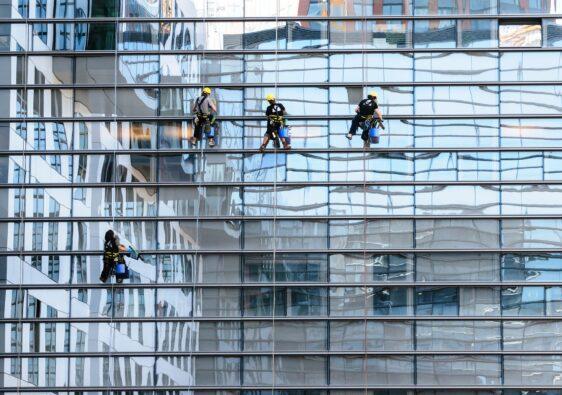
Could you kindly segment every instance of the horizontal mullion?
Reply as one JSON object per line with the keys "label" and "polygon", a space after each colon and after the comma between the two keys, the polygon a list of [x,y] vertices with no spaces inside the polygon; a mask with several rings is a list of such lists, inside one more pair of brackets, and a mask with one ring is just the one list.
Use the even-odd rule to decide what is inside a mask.
{"label": "horizontal mullion", "polygon": [[184,182],[180,181],[176,182],[141,182],[135,183],[129,182],[103,183],[93,183],[89,182],[79,183],[13,183],[15,184],[4,183],[0,184],[0,188],[13,188],[17,189],[34,188],[92,188],[99,187],[103,188],[120,187],[142,188],[145,187],[175,187],[188,186],[201,187],[205,186],[244,187],[296,187],[319,186],[392,186],[458,186],[467,185],[476,186],[525,185],[562,185],[562,180],[532,180],[478,181],[473,181],[364,181],[312,181],[308,182],[292,181],[248,182]]}
{"label": "horizontal mullion", "polygon": [[[1,117],[0,122],[11,122],[15,123],[28,122],[82,122],[97,121],[101,122],[116,121],[184,121],[192,119],[192,115],[185,116],[149,116],[145,117],[123,116],[100,116],[78,117]],[[402,121],[419,120],[465,120],[488,119],[500,120],[505,119],[562,119],[562,113],[558,114],[484,114],[420,115],[385,115],[384,120],[398,120]],[[322,121],[335,120],[351,120],[354,116],[350,114],[341,114],[337,115],[288,115],[284,117],[288,120],[318,120]],[[217,121],[266,121],[265,115],[247,115],[245,116],[223,116],[217,117]]]}
{"label": "horizontal mullion", "polygon": [[23,393],[52,392],[56,393],[81,392],[94,392],[107,393],[139,391],[137,392],[155,391],[160,394],[164,391],[226,391],[279,391],[330,390],[334,391],[355,390],[359,391],[370,390],[418,390],[441,391],[467,391],[471,390],[480,391],[515,390],[536,392],[543,390],[547,391],[557,390],[561,387],[557,384],[547,385],[504,385],[500,384],[494,385],[430,385],[406,384],[400,385],[382,384],[376,385],[372,384],[356,385],[301,385],[295,386],[274,384],[258,386],[254,385],[231,385],[203,386],[199,385],[175,386],[162,385],[158,386],[117,386],[112,384],[105,386],[72,386],[52,387],[40,386],[36,387],[28,386],[8,387],[0,388],[0,393]]}
{"label": "horizontal mullion", "polygon": [[47,22],[66,23],[74,22],[79,23],[106,22],[134,23],[142,22],[250,22],[269,21],[273,22],[296,21],[320,21],[368,21],[391,20],[399,20],[456,19],[514,19],[518,20],[562,18],[562,14],[558,13],[538,13],[516,14],[470,14],[456,13],[449,15],[445,14],[433,15],[362,15],[340,16],[318,16],[308,15],[284,16],[280,15],[276,16],[250,16],[210,17],[206,16],[190,17],[101,17],[63,18],[59,17],[47,18],[29,18],[25,19],[7,18],[0,18],[0,23],[20,24],[49,23]]}
{"label": "horizontal mullion", "polygon": [[[196,154],[200,155],[216,153],[233,154],[258,154],[258,148],[196,148],[174,149],[161,149],[157,148],[149,149],[123,149],[119,148],[109,149],[67,149],[53,150],[29,149],[25,149],[0,150],[0,156],[15,155],[22,156],[67,155],[127,155],[131,154],[140,155],[169,156],[173,155]],[[336,147],[324,148],[293,148],[289,151],[271,149],[263,152],[269,154],[274,152],[291,154],[298,153],[350,153],[354,154],[359,153],[435,153],[464,152],[468,153],[481,152],[497,153],[506,152],[558,152],[562,151],[562,142],[560,146],[545,147],[440,147],[409,147],[399,148],[395,147],[347,148]]]}
{"label": "horizontal mullion", "polygon": [[414,48],[410,47],[408,48],[318,48],[294,49],[213,49],[181,50],[125,50],[121,49],[113,50],[47,50],[35,51],[31,50],[25,51],[0,51],[0,55],[6,55],[15,56],[19,55],[36,56],[98,56],[109,55],[113,56],[118,55],[224,55],[267,54],[271,55],[294,54],[317,55],[372,53],[445,53],[455,53],[459,52],[474,53],[496,52],[500,53],[509,52],[558,52],[562,49],[559,47],[496,47],[474,48]]}
{"label": "horizontal mullion", "polygon": [[[460,248],[434,249],[412,248],[364,249],[329,249],[325,248],[303,249],[283,249],[275,248],[276,255],[283,254],[323,253],[336,254],[381,254],[379,255],[414,253],[430,253],[434,254],[443,253],[496,253],[525,254],[541,254],[545,253],[562,254],[562,248]],[[165,255],[184,254],[215,255],[219,254],[230,255],[254,255],[273,254],[274,250],[273,248],[269,250],[265,249],[255,250],[246,249],[230,250],[219,249],[215,250],[189,249],[175,249],[141,250],[142,255]],[[55,251],[41,250],[43,251],[19,250],[10,251],[6,250],[0,251],[0,256],[67,256],[71,255],[80,256],[102,256],[104,251],[100,250],[64,251],[59,250]]]}
{"label": "horizontal mullion", "polygon": [[345,220],[391,220],[395,219],[408,220],[426,220],[459,219],[476,220],[481,219],[485,220],[528,219],[562,219],[562,213],[558,214],[517,214],[499,215],[495,214],[485,215],[458,215],[452,214],[430,215],[394,215],[390,214],[382,215],[377,214],[365,215],[284,215],[280,214],[274,215],[235,215],[213,216],[156,216],[152,217],[138,216],[116,216],[106,217],[100,216],[84,217],[80,216],[38,217],[24,217],[0,218],[0,223],[30,223],[45,222],[49,223],[56,222],[104,222],[113,221],[117,222],[140,221],[145,222],[188,221],[197,221],[201,222],[212,221],[240,221],[249,222],[253,221],[294,220],[300,220],[327,221],[334,220],[338,221]]}
{"label": "horizontal mullion", "polygon": [[64,323],[137,323],[213,322],[269,321],[273,322],[282,321],[562,321],[562,316],[444,316],[417,316],[413,315],[403,316],[319,316],[271,316],[258,316],[246,317],[242,316],[232,317],[118,317],[76,317],[72,318],[68,317],[44,318],[0,318],[0,324],[9,324]]}
{"label": "horizontal mullion", "polygon": [[293,288],[335,288],[394,287],[410,288],[431,287],[466,287],[473,288],[538,286],[547,287],[562,287],[562,281],[541,281],[533,282],[523,281],[466,281],[462,280],[456,281],[411,281],[405,282],[388,280],[388,281],[344,282],[284,282],[280,281],[259,283],[253,282],[207,283],[194,283],[190,282],[178,283],[100,283],[74,284],[55,283],[49,284],[29,283],[12,283],[0,284],[0,289],[6,290],[17,289],[43,290],[52,289],[72,290],[79,289],[156,289],[199,288],[269,288],[273,287],[280,288],[288,287]]}
{"label": "horizontal mullion", "polygon": [[365,81],[361,83],[329,82],[283,82],[276,84],[274,82],[254,83],[227,83],[221,84],[200,82],[202,83],[167,83],[165,84],[159,83],[101,84],[36,84],[32,83],[26,84],[0,84],[0,89],[72,89],[110,89],[114,88],[121,89],[127,88],[132,89],[147,88],[195,88],[199,89],[203,85],[216,89],[221,88],[256,88],[269,87],[274,88],[295,87],[299,88],[306,87],[322,88],[337,87],[352,87],[361,88],[366,86],[389,87],[413,87],[420,86],[424,87],[441,86],[505,86],[540,86],[561,85],[560,80],[524,81],[473,81],[467,80],[465,81],[448,81],[430,82],[431,81],[393,82]]}
{"label": "horizontal mullion", "polygon": [[405,351],[376,351],[374,350],[358,351],[267,351],[256,352],[250,351],[242,351],[238,352],[228,351],[207,352],[203,351],[151,351],[112,351],[105,352],[40,352],[2,353],[1,358],[84,358],[107,357],[171,357],[202,356],[240,357],[245,356],[346,356],[408,356],[413,355],[430,356],[434,355],[455,356],[463,356],[476,355],[480,356],[491,355],[524,356],[556,356],[560,355],[560,351],[503,351],[499,350],[491,351],[421,351],[417,350]]}

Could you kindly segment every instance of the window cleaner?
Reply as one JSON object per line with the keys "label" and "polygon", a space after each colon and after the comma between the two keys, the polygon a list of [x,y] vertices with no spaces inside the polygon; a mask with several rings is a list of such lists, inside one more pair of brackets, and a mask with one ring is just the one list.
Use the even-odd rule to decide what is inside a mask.
{"label": "window cleaner", "polygon": [[105,235],[103,266],[102,272],[99,279],[104,283],[108,280],[111,275],[115,275],[116,282],[121,284],[123,280],[129,278],[129,268],[125,261],[125,256],[128,256],[133,259],[141,259],[140,254],[133,246],[125,247],[125,245],[121,243],[119,238],[113,230],[108,230]]}
{"label": "window cleaner", "polygon": [[[361,137],[364,142],[364,147],[368,148],[371,142],[376,144],[378,143],[380,134],[378,129],[384,129],[382,114],[377,103],[377,96],[376,92],[372,91],[368,93],[367,98],[362,100],[355,109],[356,114],[352,122],[347,137],[350,141],[356,133],[359,126],[363,130]],[[374,120],[374,113],[378,116],[378,120]]]}
{"label": "window cleaner", "polygon": [[194,134],[190,141],[193,146],[202,139],[202,133],[204,132],[208,141],[209,147],[214,147],[216,144],[216,138],[218,134],[218,124],[216,121],[217,108],[214,99],[210,97],[211,91],[210,87],[203,87],[201,94],[196,100],[192,109],[195,113],[194,124],[195,125]]}
{"label": "window cleaner", "polygon": [[289,128],[286,124],[284,117],[286,113],[285,107],[280,103],[276,102],[276,97],[272,94],[268,94],[266,97],[266,101],[268,101],[269,105],[266,109],[265,114],[267,118],[267,127],[262,144],[259,149],[260,153],[264,151],[268,144],[269,140],[273,140],[275,148],[280,148],[280,140],[285,150],[289,150],[291,148],[290,141],[290,135]]}
{"label": "window cleaner", "polygon": [[99,279],[104,283],[108,280],[111,275],[115,274],[117,282],[121,283],[125,275],[128,275],[128,269],[125,264],[123,254],[125,251],[125,246],[120,243],[119,238],[112,230],[108,230],[105,234],[103,264],[103,268]]}

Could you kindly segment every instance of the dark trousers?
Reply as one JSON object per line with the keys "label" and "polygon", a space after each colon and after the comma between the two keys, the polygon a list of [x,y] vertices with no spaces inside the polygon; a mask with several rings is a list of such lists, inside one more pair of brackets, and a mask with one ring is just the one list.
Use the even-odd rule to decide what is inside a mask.
{"label": "dark trousers", "polygon": [[[352,121],[349,131],[349,134],[354,135],[355,135],[359,126],[363,121],[364,123],[364,118],[360,114],[356,114]],[[363,130],[361,135],[361,139],[365,141],[369,140],[368,139],[368,130]]]}
{"label": "dark trousers", "polygon": [[282,124],[274,122],[268,122],[267,125],[266,131],[266,135],[271,139],[275,139],[279,137],[279,131],[282,125]]}
{"label": "dark trousers", "polygon": [[214,116],[210,116],[208,117],[199,117],[194,129],[194,136],[197,140],[201,140],[203,131],[208,132],[209,132],[211,127],[215,127],[215,135],[217,134],[216,131],[216,127],[217,127]]}
{"label": "dark trousers", "polygon": [[100,280],[105,283],[108,279],[112,273],[114,266],[114,262],[109,260],[104,259],[104,262],[102,271],[100,276]]}

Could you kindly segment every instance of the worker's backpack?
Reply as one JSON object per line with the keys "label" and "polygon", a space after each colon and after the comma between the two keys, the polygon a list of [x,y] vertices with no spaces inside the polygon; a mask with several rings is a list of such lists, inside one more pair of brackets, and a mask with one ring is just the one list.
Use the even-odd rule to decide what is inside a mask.
{"label": "worker's backpack", "polygon": [[361,115],[370,115],[374,114],[375,109],[378,108],[378,107],[375,101],[371,99],[363,99],[359,104],[359,110]]}

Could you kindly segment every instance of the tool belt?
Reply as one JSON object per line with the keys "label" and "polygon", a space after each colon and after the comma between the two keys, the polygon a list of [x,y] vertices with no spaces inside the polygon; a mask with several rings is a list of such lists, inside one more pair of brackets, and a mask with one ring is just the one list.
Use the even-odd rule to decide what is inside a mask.
{"label": "tool belt", "polygon": [[371,127],[379,127],[384,130],[384,126],[381,120],[377,118],[376,120],[375,120],[373,115],[360,115],[362,119],[360,125],[362,129],[368,129]]}
{"label": "tool belt", "polygon": [[105,259],[108,263],[112,263],[115,264],[119,262],[120,258],[120,254],[119,252],[105,251],[104,254],[104,261]]}
{"label": "tool belt", "polygon": [[275,115],[269,115],[268,117],[269,121],[273,124],[284,124],[284,120],[283,116]]}

